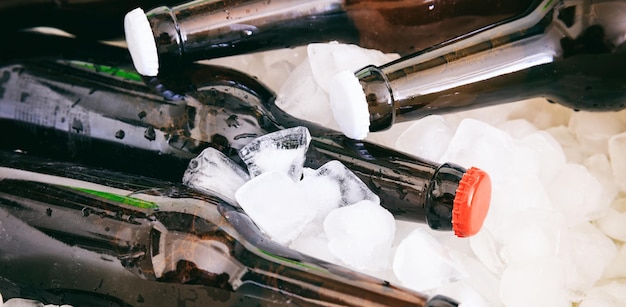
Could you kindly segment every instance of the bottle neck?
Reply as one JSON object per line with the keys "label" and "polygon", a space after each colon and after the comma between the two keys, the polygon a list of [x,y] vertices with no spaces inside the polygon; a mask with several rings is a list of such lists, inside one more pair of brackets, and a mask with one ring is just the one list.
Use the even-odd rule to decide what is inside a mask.
{"label": "bottle neck", "polygon": [[[356,73],[365,92],[370,114],[370,131],[386,130],[395,122],[414,120],[432,114],[443,114],[538,97],[545,97],[575,109],[614,110],[620,109],[621,103],[616,102],[622,97],[615,90],[620,88],[621,74],[607,72],[608,67],[621,64],[619,60],[622,56],[614,46],[621,44],[620,38],[626,32],[626,28],[611,21],[616,17],[604,15],[598,16],[582,12],[597,11],[623,11],[625,4],[621,1],[611,1],[592,4],[582,1],[571,2],[567,5],[547,0],[538,5],[531,13],[520,19],[493,26],[476,33],[466,35],[415,55],[403,58],[380,67],[367,67]],[[611,78],[610,83],[595,82],[593,78]],[[567,83],[569,79],[579,81],[559,88],[558,83]],[[593,59],[595,66],[586,63]],[[604,63],[609,66],[599,66],[599,62]]]}

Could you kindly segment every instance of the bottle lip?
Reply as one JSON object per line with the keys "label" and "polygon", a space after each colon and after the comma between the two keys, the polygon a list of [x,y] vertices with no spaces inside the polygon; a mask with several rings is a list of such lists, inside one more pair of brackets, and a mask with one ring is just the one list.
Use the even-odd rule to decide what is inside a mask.
{"label": "bottle lip", "polygon": [[470,167],[460,180],[453,203],[452,222],[455,235],[459,237],[467,237],[476,234],[481,228],[487,215],[489,209],[491,198],[491,180],[488,174],[484,171],[475,167]]}

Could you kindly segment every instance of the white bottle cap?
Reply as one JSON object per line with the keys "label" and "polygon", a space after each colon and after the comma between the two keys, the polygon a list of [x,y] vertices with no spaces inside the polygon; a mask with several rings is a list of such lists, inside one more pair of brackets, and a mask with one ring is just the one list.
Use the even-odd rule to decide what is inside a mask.
{"label": "white bottle cap", "polygon": [[350,138],[358,140],[364,139],[369,134],[369,111],[365,95],[358,79],[352,71],[341,71],[334,76],[329,83],[329,87],[328,91],[332,113],[342,133]]}
{"label": "white bottle cap", "polygon": [[136,8],[126,14],[124,20],[125,36],[128,48],[131,55],[134,66],[138,73],[145,76],[157,76],[159,68],[159,63],[156,43],[147,17],[141,8]]}

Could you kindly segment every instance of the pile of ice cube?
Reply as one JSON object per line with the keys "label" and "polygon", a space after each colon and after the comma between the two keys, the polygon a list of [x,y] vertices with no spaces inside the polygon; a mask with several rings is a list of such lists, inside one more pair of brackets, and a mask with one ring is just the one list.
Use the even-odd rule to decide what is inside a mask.
{"label": "pile of ice cube", "polygon": [[[475,166],[487,171],[492,178],[493,190],[491,207],[483,228],[477,235],[464,239],[455,237],[452,233],[436,232],[421,224],[389,220],[389,213],[370,203],[343,207],[328,212],[324,220],[302,210],[290,210],[271,222],[274,229],[289,228],[294,219],[311,219],[311,223],[296,235],[279,239],[296,249],[428,294],[445,294],[462,302],[464,306],[626,306],[626,158],[626,111],[610,113],[578,112],[537,99],[441,116],[430,116],[417,121],[397,124],[388,131],[369,134],[368,140],[438,162],[454,162],[466,167]],[[236,68],[255,75],[278,92],[277,104],[291,114],[339,129],[330,115],[327,81],[336,73],[347,69],[354,71],[370,64],[379,65],[398,57],[349,45],[330,43],[210,61]],[[269,198],[295,191],[293,179],[271,172],[277,182],[285,182],[282,187],[267,188]],[[321,203],[335,194],[300,192],[293,196],[304,201],[309,197]],[[387,253],[372,249],[372,241],[390,245]],[[354,253],[337,251],[338,246],[348,246]],[[306,179],[315,171],[303,171]],[[315,185],[321,188],[327,184],[320,181]]]}

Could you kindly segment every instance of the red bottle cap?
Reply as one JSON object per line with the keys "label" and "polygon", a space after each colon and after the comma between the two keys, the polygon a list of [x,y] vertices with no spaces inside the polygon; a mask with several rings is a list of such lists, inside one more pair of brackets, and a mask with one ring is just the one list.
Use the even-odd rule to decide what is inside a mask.
{"label": "red bottle cap", "polygon": [[491,197],[491,181],[489,175],[484,171],[474,167],[470,167],[460,180],[453,203],[452,219],[453,229],[457,237],[467,237],[476,234],[481,228],[486,217],[489,208]]}

